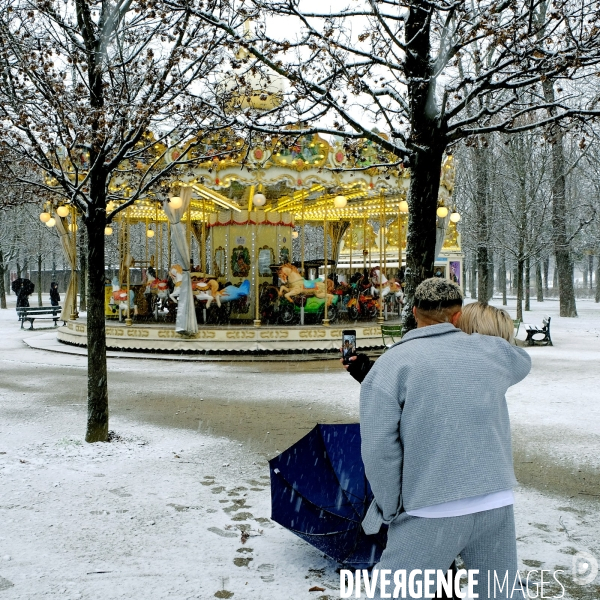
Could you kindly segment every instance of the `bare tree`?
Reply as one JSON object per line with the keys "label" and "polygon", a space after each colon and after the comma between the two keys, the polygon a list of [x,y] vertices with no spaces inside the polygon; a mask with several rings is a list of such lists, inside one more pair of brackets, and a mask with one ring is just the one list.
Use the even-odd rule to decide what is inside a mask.
{"label": "bare tree", "polygon": [[[14,172],[16,179],[37,185],[54,195],[54,201],[63,201],[75,207],[87,229],[88,411],[86,438],[88,442],[108,440],[108,403],[104,309],[105,259],[104,229],[115,215],[152,191],[151,199],[160,200],[166,195],[156,185],[186,158],[187,149],[199,143],[198,132],[207,133],[223,124],[206,118],[205,97],[213,98],[211,75],[221,58],[224,34],[195,17],[189,9],[173,11],[161,0],[101,0],[91,3],[84,0],[52,1],[39,3],[28,0],[0,0],[0,35],[2,39],[0,102],[6,146],[35,165],[40,177],[26,177]],[[182,157],[174,163],[169,161],[169,148],[175,143],[182,145]]]}

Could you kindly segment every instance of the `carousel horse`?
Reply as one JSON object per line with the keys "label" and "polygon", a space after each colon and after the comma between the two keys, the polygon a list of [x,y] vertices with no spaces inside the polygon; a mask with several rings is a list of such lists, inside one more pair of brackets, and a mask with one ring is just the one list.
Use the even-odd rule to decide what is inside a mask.
{"label": "carousel horse", "polygon": [[221,296],[221,301],[226,302],[239,300],[244,297],[248,296],[250,292],[250,280],[244,280],[239,286],[231,285],[226,286],[219,292]]}
{"label": "carousel horse", "polygon": [[181,265],[175,264],[170,267],[169,274],[173,280],[174,286],[174,290],[169,296],[173,302],[178,303],[178,298],[181,291],[181,287],[183,279],[183,270]]}
{"label": "carousel horse", "polygon": [[155,306],[153,299],[154,295],[163,307],[168,297],[168,280],[159,280],[156,276],[156,272],[153,267],[149,267],[146,273],[146,287],[144,293],[146,297],[149,307]]}
{"label": "carousel horse", "polygon": [[391,292],[399,302],[402,302],[404,294],[401,286],[396,280],[389,281],[381,272],[379,266],[372,268],[370,272],[371,292],[372,296],[379,296],[380,288],[380,282],[381,284],[381,297],[384,298]]}
{"label": "carousel horse", "polygon": [[138,315],[137,306],[135,303],[135,294],[133,290],[129,290],[129,295],[126,290],[122,289],[116,276],[111,280],[113,291],[111,304],[118,306],[120,310],[125,311],[127,310],[127,300],[129,296],[129,308],[134,310],[134,315]]}
{"label": "carousel horse", "polygon": [[333,283],[330,279],[326,283],[320,279],[312,280],[305,280],[300,274],[297,268],[293,265],[289,263],[285,263],[278,269],[278,276],[285,283],[279,289],[279,296],[284,296],[288,301],[293,302],[293,297],[300,295],[310,296],[315,295],[317,298],[326,299],[328,307],[334,298],[331,292],[333,289]]}
{"label": "carousel horse", "polygon": [[219,285],[216,279],[201,278],[192,280],[192,288],[194,296],[197,300],[203,301],[206,300],[206,308],[209,308],[213,300],[216,300],[217,307],[221,307],[221,298],[222,292],[219,292]]}

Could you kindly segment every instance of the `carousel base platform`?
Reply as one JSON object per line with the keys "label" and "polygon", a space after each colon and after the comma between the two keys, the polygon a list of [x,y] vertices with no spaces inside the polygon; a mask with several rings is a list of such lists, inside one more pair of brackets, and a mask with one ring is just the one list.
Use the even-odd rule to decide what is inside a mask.
{"label": "carousel base platform", "polygon": [[[177,353],[215,355],[242,353],[247,354],[285,354],[337,352],[341,344],[343,329],[355,329],[357,337],[357,349],[362,350],[373,350],[382,348],[381,330],[379,325],[372,323],[359,324],[352,323],[325,327],[321,325],[305,326],[264,326],[258,327],[240,325],[222,326],[202,326],[196,335],[189,337],[178,334],[172,324],[168,326],[160,324],[135,324],[129,326],[111,321],[106,324],[107,348],[111,350],[159,353]],[[87,322],[83,319],[73,320],[57,330],[57,339],[64,344],[85,347],[87,343]]]}

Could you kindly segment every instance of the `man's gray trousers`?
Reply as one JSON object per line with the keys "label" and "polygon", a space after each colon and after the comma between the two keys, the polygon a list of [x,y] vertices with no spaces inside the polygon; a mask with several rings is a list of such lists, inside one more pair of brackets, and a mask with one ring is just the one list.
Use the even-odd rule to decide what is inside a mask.
{"label": "man's gray trousers", "polygon": [[[407,579],[411,570],[428,569],[447,571],[459,553],[466,564],[466,569],[479,571],[474,591],[479,594],[479,599],[488,598],[488,572],[489,576],[489,597],[523,599],[521,592],[513,589],[518,567],[513,505],[503,507],[462,516],[438,518],[413,517],[403,512],[390,523],[387,544],[380,561],[374,568],[379,570],[388,569],[392,571],[391,581],[395,570],[405,570]],[[393,595],[394,585],[385,590]],[[521,585],[517,578],[517,589]]]}

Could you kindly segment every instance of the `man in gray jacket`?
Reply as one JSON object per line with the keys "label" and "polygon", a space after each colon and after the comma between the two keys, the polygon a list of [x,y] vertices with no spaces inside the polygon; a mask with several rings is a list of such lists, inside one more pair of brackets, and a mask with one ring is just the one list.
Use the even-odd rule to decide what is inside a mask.
{"label": "man in gray jacket", "polygon": [[468,335],[455,327],[462,307],[462,292],[456,284],[440,278],[432,278],[423,282],[416,290],[414,312],[418,326],[378,359],[361,385],[360,412],[363,462],[375,499],[362,525],[367,533],[375,533],[383,522],[389,524],[387,546],[375,570],[407,571],[431,569],[445,573],[457,555],[461,555],[469,569],[479,570],[478,598],[510,597],[517,572],[517,563],[512,488],[516,482],[513,468],[510,426],[505,394],[508,388],[522,380],[530,370],[531,360],[526,352],[497,337],[476,334]]}

